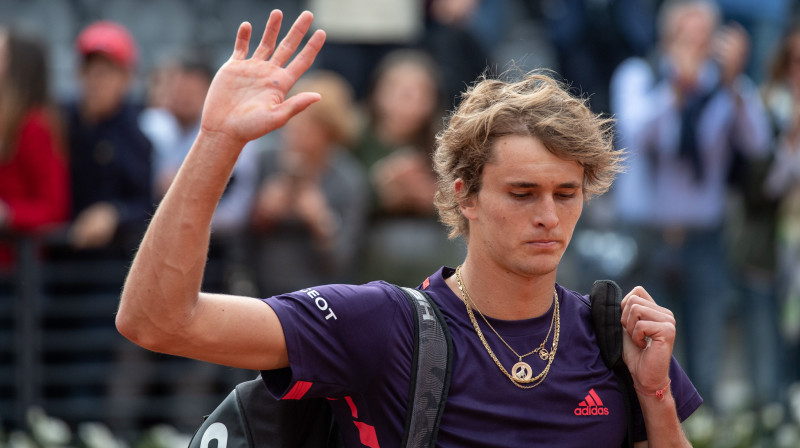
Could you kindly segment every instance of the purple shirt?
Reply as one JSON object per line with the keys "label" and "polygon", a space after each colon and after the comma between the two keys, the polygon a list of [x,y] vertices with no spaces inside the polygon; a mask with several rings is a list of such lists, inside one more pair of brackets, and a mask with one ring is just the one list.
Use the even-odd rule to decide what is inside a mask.
{"label": "purple shirt", "polygon": [[[512,384],[489,356],[473,328],[463,301],[450,290],[444,279],[453,274],[454,269],[444,267],[420,285],[441,309],[452,336],[454,349],[450,390],[438,436],[438,447],[484,446],[620,446],[625,435],[625,407],[615,376],[602,362],[590,318],[588,298],[556,285],[560,307],[560,339],[555,358],[546,379],[534,389],[521,389]],[[282,322],[291,368],[261,372],[271,393],[283,399],[324,397],[330,399],[347,446],[397,447],[402,439],[408,397],[414,334],[412,308],[403,293],[382,281],[363,285],[327,285],[266,299]],[[527,353],[539,346],[550,328],[553,307],[541,317],[519,321],[489,319],[492,325],[518,353]],[[674,358],[669,374],[681,422],[698,408],[703,401]],[[485,338],[507,371],[519,360],[476,315]],[[546,364],[535,354],[524,358],[532,367],[536,376]],[[644,427],[640,414],[634,433],[642,439]],[[551,348],[552,334],[545,347]]]}

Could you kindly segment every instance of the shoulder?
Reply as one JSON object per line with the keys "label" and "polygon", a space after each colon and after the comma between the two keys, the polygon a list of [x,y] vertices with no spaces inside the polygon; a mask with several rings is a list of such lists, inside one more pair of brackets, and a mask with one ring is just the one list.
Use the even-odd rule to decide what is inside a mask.
{"label": "shoulder", "polygon": [[344,325],[355,324],[362,319],[377,320],[385,320],[387,324],[393,320],[398,312],[410,315],[408,300],[401,291],[391,284],[381,281],[377,281],[361,285],[337,284],[320,285],[265,299],[266,303],[275,309],[281,319],[293,319],[292,314],[302,314],[311,315],[313,320],[331,322],[337,322]]}
{"label": "shoulder", "polygon": [[393,301],[401,296],[401,292],[394,286],[384,281],[375,281],[357,285],[351,284],[329,284],[306,288],[290,294],[291,295],[305,295],[309,297],[324,293],[339,300],[352,300],[366,302],[384,303],[385,300]]}
{"label": "shoulder", "polygon": [[145,135],[153,140],[169,142],[176,140],[179,133],[179,126],[174,116],[164,108],[149,107],[145,109],[139,114],[138,121],[139,126]]}
{"label": "shoulder", "polygon": [[30,133],[48,133],[51,131],[49,119],[44,109],[39,108],[35,108],[26,112],[21,121],[19,129],[20,131],[20,135],[24,138]]}
{"label": "shoulder", "polygon": [[588,294],[582,294],[557,284],[556,289],[561,300],[561,305],[569,308],[573,308],[576,312],[588,315],[591,307],[590,299]]}
{"label": "shoulder", "polygon": [[55,152],[60,154],[60,149],[56,137],[59,131],[56,127],[54,116],[50,110],[43,108],[34,108],[25,113],[19,127],[19,140],[18,145],[27,147],[26,151],[31,151],[49,154]]}
{"label": "shoulder", "polygon": [[655,77],[654,68],[654,63],[647,59],[640,57],[630,57],[621,62],[614,72],[613,78],[618,80],[627,79],[634,77],[652,81]]}

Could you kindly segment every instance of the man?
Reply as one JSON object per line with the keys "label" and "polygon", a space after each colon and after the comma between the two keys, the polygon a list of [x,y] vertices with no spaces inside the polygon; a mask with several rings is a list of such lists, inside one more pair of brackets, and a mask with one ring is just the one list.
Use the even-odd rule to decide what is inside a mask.
{"label": "man", "polygon": [[[630,150],[629,168],[616,185],[617,215],[642,229],[645,256],[643,265],[651,291],[674,310],[683,323],[679,338],[684,344],[688,370],[702,395],[712,404],[724,348],[725,326],[733,302],[723,236],[729,193],[728,175],[735,154],[748,158],[768,153],[770,146],[770,127],[756,86],[743,73],[748,57],[748,37],[744,30],[735,25],[719,28],[719,12],[713,1],[667,1],[661,9],[659,50],[650,62],[640,58],[629,59],[618,68],[612,81],[613,110],[617,117],[620,142]],[[759,374],[766,367],[775,365],[777,341],[760,331],[756,356]],[[758,305],[750,315],[761,316],[768,308]],[[748,296],[747,301],[754,304],[759,302]]]}
{"label": "man", "polygon": [[140,130],[137,123],[138,109],[126,100],[132,83],[138,50],[134,39],[122,25],[107,21],[98,21],[86,27],[77,38],[76,47],[80,60],[81,97],[65,106],[73,206],[73,222],[70,232],[70,242],[75,248],[83,250],[96,250],[106,253],[126,256],[139,239],[152,209],[151,180],[151,143]]}
{"label": "man", "polygon": [[[611,147],[608,123],[595,117],[580,100],[572,98],[546,76],[532,76],[514,84],[485,79],[470,90],[440,140],[435,159],[441,187],[436,199],[444,221],[468,239],[468,255],[460,269],[443,268],[421,284],[441,308],[454,340],[453,378],[438,438],[439,446],[584,446],[602,441],[604,446],[619,446],[625,435],[624,405],[614,376],[600,358],[584,298],[555,284],[556,268],[581,211],[584,198],[607,189],[621,157]],[[274,47],[282,13],[273,11],[254,57],[247,59],[250,24],[241,25],[232,58],[220,69],[209,91],[199,137],[151,223],[126,281],[116,325],[122,334],[148,349],[261,371],[269,388],[283,399],[329,397],[348,446],[399,447],[408,397],[414,333],[410,305],[387,283],[321,286],[264,300],[200,293],[211,216],[243,143],[277,128],[320,97],[310,92],[283,99],[294,81],[309,67],[324,41],[324,32],[316,31],[292,62],[282,69],[310,26],[312,14],[304,12],[278,47]],[[671,356],[676,326],[670,312],[657,305],[643,288],[636,288],[624,299],[625,359],[637,386],[649,443],[653,446],[689,446],[678,422],[697,408],[702,401]]]}
{"label": "man", "polygon": [[174,177],[181,163],[188,152],[199,130],[203,103],[214,74],[213,68],[207,62],[208,57],[198,50],[188,49],[171,58],[158,69],[163,79],[164,87],[159,101],[163,102],[163,107],[150,107],[141,114],[139,121],[141,128],[154,144],[154,194],[158,199],[163,196]]}
{"label": "man", "polygon": [[[205,52],[197,48],[188,48],[175,54],[159,68],[162,78],[163,92],[159,101],[163,103],[162,107],[152,106],[143,111],[139,119],[141,129],[153,143],[153,192],[156,200],[160,200],[166,192],[199,132],[204,101],[214,75],[214,71]],[[218,205],[212,224],[215,235],[219,240],[226,240],[232,235],[245,230],[254,198],[257,181],[256,158],[261,145],[257,142],[249,142],[240,157],[225,193]]]}

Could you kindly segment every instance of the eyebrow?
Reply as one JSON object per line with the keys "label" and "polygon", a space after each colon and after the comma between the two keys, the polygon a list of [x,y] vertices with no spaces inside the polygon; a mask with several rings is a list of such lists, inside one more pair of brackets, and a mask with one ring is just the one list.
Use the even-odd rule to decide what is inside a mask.
{"label": "eyebrow", "polygon": [[[508,185],[515,188],[538,188],[542,186],[538,183],[532,182],[520,181],[518,182],[509,182]],[[556,188],[561,189],[576,189],[581,187],[581,185],[577,183],[573,182],[563,182],[565,183],[558,184]]]}

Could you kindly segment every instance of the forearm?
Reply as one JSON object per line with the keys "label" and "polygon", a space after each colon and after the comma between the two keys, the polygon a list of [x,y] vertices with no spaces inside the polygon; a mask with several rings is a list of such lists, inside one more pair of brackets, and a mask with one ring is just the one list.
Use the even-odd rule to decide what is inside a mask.
{"label": "forearm", "polygon": [[642,411],[647,437],[647,443],[636,446],[661,447],[687,447],[691,446],[683,432],[678,415],[676,402],[672,394],[672,380],[670,374],[675,333],[675,320],[671,311],[658,305],[643,287],[637,285],[622,301],[622,316],[621,321],[625,330],[623,337],[623,358],[630,371],[639,404]]}
{"label": "forearm", "polygon": [[676,404],[669,388],[668,387],[663,396],[663,400],[658,397],[639,392],[637,394],[644,418],[648,441],[647,445],[649,448],[672,447],[691,447],[690,443],[683,432],[677,413]]}
{"label": "forearm", "polygon": [[124,286],[116,325],[123,334],[143,346],[156,349],[163,339],[177,335],[191,317],[199,295],[208,249],[211,218],[231,173],[241,146],[219,134],[215,135],[201,132],[172,185],[155,213],[136,255]]}

